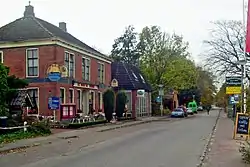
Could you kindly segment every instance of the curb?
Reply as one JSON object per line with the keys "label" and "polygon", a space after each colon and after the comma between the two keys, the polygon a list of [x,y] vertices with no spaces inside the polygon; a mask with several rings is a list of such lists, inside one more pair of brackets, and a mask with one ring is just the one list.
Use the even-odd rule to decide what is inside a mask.
{"label": "curb", "polygon": [[205,159],[207,156],[209,151],[210,151],[209,147],[211,144],[212,138],[214,137],[216,130],[217,125],[220,118],[221,110],[220,110],[217,117],[214,125],[212,129],[212,132],[209,134],[208,141],[205,145],[202,155],[200,156],[200,160],[198,164],[197,163],[197,167],[202,167],[204,164]]}

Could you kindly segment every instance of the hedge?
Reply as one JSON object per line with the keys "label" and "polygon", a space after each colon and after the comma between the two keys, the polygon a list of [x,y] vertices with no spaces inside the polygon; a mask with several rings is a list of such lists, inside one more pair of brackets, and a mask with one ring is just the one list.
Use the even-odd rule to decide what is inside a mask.
{"label": "hedge", "polygon": [[69,129],[76,129],[84,127],[92,126],[102,124],[104,124],[108,122],[105,120],[98,120],[94,122],[90,122],[78,123],[70,123],[68,126]]}

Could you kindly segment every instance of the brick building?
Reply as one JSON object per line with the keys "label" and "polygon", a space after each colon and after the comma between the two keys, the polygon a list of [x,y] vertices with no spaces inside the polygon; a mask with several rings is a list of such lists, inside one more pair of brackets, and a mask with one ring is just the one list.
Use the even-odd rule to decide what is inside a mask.
{"label": "brick building", "polygon": [[[38,108],[37,112],[32,114],[49,116],[53,114],[48,108],[48,100],[49,96],[56,96],[61,98],[61,104],[75,104],[76,110],[85,114],[89,113],[90,109],[92,108],[96,110],[102,109],[102,92],[110,85],[111,77],[111,60],[105,55],[90,47],[67,32],[66,23],[61,22],[58,27],[34,16],[34,6],[29,5],[25,7],[24,16],[0,28],[0,61],[10,68],[10,74],[13,74],[20,78],[25,78],[29,83],[28,91],[31,97],[36,101]],[[55,82],[49,81],[47,74],[47,68],[53,64],[66,67],[68,71],[68,75]],[[71,117],[76,114],[69,111],[63,112],[62,110],[57,112],[57,118],[60,119]],[[72,81],[75,83],[72,86]]]}

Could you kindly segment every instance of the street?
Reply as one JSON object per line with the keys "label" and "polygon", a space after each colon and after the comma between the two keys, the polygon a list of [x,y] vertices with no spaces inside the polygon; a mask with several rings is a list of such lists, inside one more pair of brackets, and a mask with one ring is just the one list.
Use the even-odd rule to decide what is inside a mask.
{"label": "street", "polygon": [[15,166],[18,167],[66,167],[70,166],[75,167],[126,167],[130,166],[145,167],[150,167],[155,166],[159,167],[163,166],[176,167],[193,167],[198,164],[205,145],[215,123],[219,111],[211,111],[210,116],[205,113],[199,114],[192,118],[184,119],[178,121],[168,122],[160,121],[111,131],[107,132],[92,132],[96,134],[91,137],[100,135],[100,140],[96,142],[97,140],[85,147],[84,140],[75,139],[69,140],[59,143],[34,148],[30,148],[23,152],[8,154],[0,157],[0,166],[9,167]]}

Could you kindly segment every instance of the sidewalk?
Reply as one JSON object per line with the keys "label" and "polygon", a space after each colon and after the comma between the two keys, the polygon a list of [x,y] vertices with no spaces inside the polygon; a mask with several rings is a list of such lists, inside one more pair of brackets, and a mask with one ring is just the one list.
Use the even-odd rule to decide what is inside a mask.
{"label": "sidewalk", "polygon": [[154,121],[165,120],[167,121],[170,120],[169,117],[148,117],[137,121],[127,122],[119,122],[115,124],[114,124],[99,126],[92,128],[64,131],[66,132],[56,133],[46,137],[40,137],[29,139],[25,139],[17,141],[14,143],[12,143],[0,145],[0,154],[3,153],[7,153],[13,150],[20,149],[22,149],[46,144],[50,144],[53,142],[57,142],[61,140],[59,139],[66,139],[79,138],[87,136],[91,134],[99,132],[103,132],[126,127],[142,124],[147,123]]}
{"label": "sidewalk", "polygon": [[233,121],[226,117],[228,116],[222,112],[216,130],[215,136],[212,140],[212,143],[211,150],[208,154],[207,160],[204,163],[204,167],[249,167],[250,165],[247,165],[243,163],[241,159],[241,155],[239,152],[239,148],[240,142],[232,139],[233,131]]}

